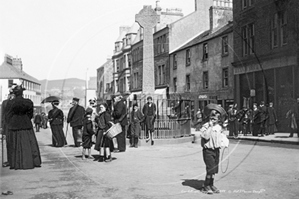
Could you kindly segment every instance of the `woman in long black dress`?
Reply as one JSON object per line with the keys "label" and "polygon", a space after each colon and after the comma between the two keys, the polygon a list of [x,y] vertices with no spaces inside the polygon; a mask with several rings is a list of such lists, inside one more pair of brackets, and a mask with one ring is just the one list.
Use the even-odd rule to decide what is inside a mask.
{"label": "woman in long black dress", "polygon": [[111,121],[111,116],[108,110],[108,107],[106,103],[102,103],[104,104],[100,104],[100,109],[99,116],[95,118],[96,121],[98,125],[98,129],[97,134],[95,147],[94,149],[98,151],[99,151],[100,158],[99,156],[99,162],[104,162],[102,161],[109,162],[112,160],[111,153],[111,152],[113,149],[113,144],[111,139],[107,137],[104,133],[112,126]]}
{"label": "woman in long black dress", "polygon": [[62,111],[57,106],[59,105],[59,101],[57,100],[56,100],[51,103],[53,108],[48,113],[48,121],[49,121],[52,133],[52,146],[57,147],[62,147],[67,144],[63,129],[64,119],[64,115]]}
{"label": "woman in long black dress", "polygon": [[253,136],[258,136],[258,132],[259,134],[261,120],[260,115],[261,113],[256,103],[254,103],[253,106]]}
{"label": "woman in long black dress", "polygon": [[41,161],[40,153],[38,143],[34,132],[33,127],[31,120],[33,117],[33,113],[34,107],[33,102],[29,99],[23,98],[23,92],[25,89],[18,85],[13,88],[13,93],[17,96],[13,99],[8,101],[6,109],[6,121],[8,121],[8,126],[9,138],[8,143],[11,148],[9,164],[10,164],[10,169],[32,169],[36,167],[40,167],[42,162]]}

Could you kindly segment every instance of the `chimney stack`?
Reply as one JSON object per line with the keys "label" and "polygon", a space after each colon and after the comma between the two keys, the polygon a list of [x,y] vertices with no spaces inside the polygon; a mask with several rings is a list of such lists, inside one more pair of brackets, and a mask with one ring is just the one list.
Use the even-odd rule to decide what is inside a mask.
{"label": "chimney stack", "polygon": [[227,24],[228,22],[233,20],[232,4],[232,0],[213,0],[213,6],[211,6],[209,10],[210,20],[210,30],[211,32],[215,32],[217,30],[221,27]]}
{"label": "chimney stack", "polygon": [[155,10],[158,15],[162,14],[161,13],[162,8],[160,6],[160,0],[157,0],[156,2],[156,6],[154,10]]}

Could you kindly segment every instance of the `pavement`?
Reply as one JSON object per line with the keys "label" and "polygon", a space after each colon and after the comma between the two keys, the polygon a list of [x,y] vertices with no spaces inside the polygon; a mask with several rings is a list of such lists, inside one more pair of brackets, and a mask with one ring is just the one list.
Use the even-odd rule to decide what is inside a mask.
{"label": "pavement", "polygon": [[[299,145],[299,137],[298,139],[297,134],[294,133],[293,137],[289,137],[290,133],[286,132],[276,132],[272,135],[270,135],[262,137],[257,136],[253,136],[249,134],[246,136],[242,135],[244,134],[239,134],[237,138],[232,137],[228,136],[229,139],[246,140],[261,142],[268,142],[275,143],[290,144]],[[196,131],[195,128],[192,128],[190,133],[196,137],[193,139],[200,139],[199,131]],[[226,131],[226,134],[229,135],[229,131]]]}
{"label": "pavement", "polygon": [[[81,160],[81,148],[72,147],[73,141],[69,130],[67,138],[68,146],[60,148],[51,147],[51,133],[49,127],[36,134],[42,158],[42,167],[28,170],[11,170],[7,167],[0,167],[0,192],[12,191],[13,195],[0,195],[0,198],[15,199],[96,199],[100,198],[117,199],[174,199],[215,198],[222,199],[231,198],[235,199],[246,198],[299,198],[299,180],[298,176],[299,154],[298,146],[294,144],[282,144],[283,147],[276,147],[280,143],[262,142],[256,142],[257,140],[249,140],[233,139],[227,152],[230,156],[230,160],[225,158],[216,177],[216,186],[221,189],[221,194],[207,195],[199,191],[205,177],[205,166],[202,155],[202,148],[198,142],[184,142],[176,144],[172,143],[149,146],[143,145],[138,148],[129,148],[123,153],[112,153],[113,161],[109,163],[102,163],[87,159]],[[297,138],[279,138],[280,134],[275,134],[275,139],[299,139]],[[92,156],[97,157],[99,152],[92,150]]]}

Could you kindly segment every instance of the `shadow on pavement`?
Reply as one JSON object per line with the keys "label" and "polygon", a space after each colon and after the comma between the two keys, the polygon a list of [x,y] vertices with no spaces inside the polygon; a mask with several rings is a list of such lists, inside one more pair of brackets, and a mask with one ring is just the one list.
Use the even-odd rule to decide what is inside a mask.
{"label": "shadow on pavement", "polygon": [[184,186],[188,186],[193,188],[199,190],[203,187],[204,182],[203,180],[193,179],[184,179],[184,182],[182,182],[183,187]]}

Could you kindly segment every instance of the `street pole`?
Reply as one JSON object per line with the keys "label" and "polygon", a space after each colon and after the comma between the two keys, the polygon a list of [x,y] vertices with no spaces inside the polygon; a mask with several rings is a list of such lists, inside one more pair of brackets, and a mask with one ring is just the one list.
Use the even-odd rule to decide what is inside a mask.
{"label": "street pole", "polygon": [[89,68],[87,68],[86,71],[85,85],[85,107],[87,107],[87,96],[88,82],[88,72]]}

